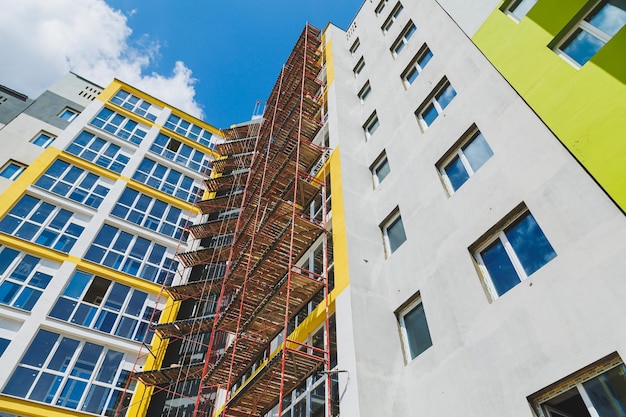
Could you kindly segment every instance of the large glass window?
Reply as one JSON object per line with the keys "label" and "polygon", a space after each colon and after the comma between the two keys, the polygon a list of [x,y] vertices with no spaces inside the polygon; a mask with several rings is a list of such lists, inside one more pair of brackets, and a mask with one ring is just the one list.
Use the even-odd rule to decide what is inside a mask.
{"label": "large glass window", "polygon": [[107,108],[103,108],[98,114],[89,124],[102,129],[118,137],[135,144],[140,144],[145,137],[149,129],[147,126],[142,125],[135,121],[121,115]]}
{"label": "large glass window", "polygon": [[77,340],[45,330],[39,330],[17,367],[13,372],[3,391],[4,394],[75,410],[101,415],[112,416],[118,407],[126,407],[130,402],[136,383],[130,379],[130,370],[134,357],[93,343]]}
{"label": "large glass window", "polygon": [[461,187],[487,160],[493,156],[493,152],[480,131],[472,131],[460,145],[448,153],[450,155],[442,163],[438,164],[439,170],[450,193],[452,193]]}
{"label": "large glass window", "polygon": [[160,132],[151,147],[150,150],[155,153],[182,165],[200,173],[207,174],[208,176],[209,160],[207,155],[202,152],[182,143],[175,139],[161,133]]}
{"label": "large glass window", "polygon": [[186,222],[190,214],[155,198],[146,195],[130,188],[126,188],[112,211],[112,215],[119,217],[176,239],[180,239],[183,235]]}
{"label": "large glass window", "polygon": [[556,253],[531,213],[527,211],[515,218],[499,231],[492,240],[481,246],[475,255],[484,277],[486,286],[494,299],[504,294],[535,272],[544,265],[556,257]]}
{"label": "large glass window", "polygon": [[432,341],[429,330],[423,304],[419,297],[406,307],[399,311],[397,315],[400,326],[404,352],[406,361],[409,362],[422,353],[432,345]]}
{"label": "large glass window", "polygon": [[439,87],[434,92],[417,110],[416,114],[422,130],[426,130],[437,118],[443,111],[457,94],[455,90],[445,77],[440,83]]}
{"label": "large glass window", "polygon": [[86,131],[82,131],[66,149],[67,152],[94,163],[102,167],[110,170],[119,174],[129,162],[132,153],[115,144],[106,141]]}
{"label": "large glass window", "polygon": [[133,176],[134,179],[151,187],[181,199],[192,203],[201,196],[202,191],[199,182],[175,170],[162,165],[148,158],[144,158],[137,170]]}
{"label": "large glass window", "polygon": [[61,160],[56,160],[40,178],[35,183],[36,186],[67,198],[94,208],[98,208],[112,187],[112,182],[88,171]]}
{"label": "large glass window", "polygon": [[585,18],[581,20],[574,30],[558,47],[558,51],[577,64],[582,66],[598,52],[626,23],[626,0],[603,0],[598,3]]}
{"label": "large glass window", "polygon": [[149,330],[149,325],[158,323],[160,311],[156,309],[156,296],[143,292],[113,281],[81,271],[76,271],[50,313],[52,317],[97,330],[123,337],[128,339],[150,343],[153,334]]}
{"label": "large glass window", "polygon": [[173,278],[178,263],[173,260],[173,251],[142,237],[135,236],[109,225],[105,224],[100,231],[85,255],[85,259],[156,283],[169,285]]}
{"label": "large glass window", "polygon": [[626,415],[626,367],[617,354],[613,354],[597,363],[574,374],[551,386],[541,390],[542,394],[531,399],[533,406],[539,417],[621,417]]}
{"label": "large glass window", "polygon": [[410,39],[416,31],[416,27],[411,20],[409,21],[396,41],[392,45],[390,49],[392,54],[394,58],[407,46]]}
{"label": "large glass window", "polygon": [[162,109],[155,106],[149,102],[138,97],[124,90],[119,90],[110,101],[132,112],[148,119],[152,121],[156,120],[158,114]]}
{"label": "large glass window", "polygon": [[86,217],[80,216],[29,195],[25,195],[15,204],[8,214],[4,216],[0,222],[0,232],[10,235],[67,253],[73,246],[83,231],[88,221]]}
{"label": "large glass window", "polygon": [[32,255],[23,253],[7,247],[0,246],[0,303],[25,310],[30,311],[38,300],[60,265],[54,262],[42,259]]}
{"label": "large glass window", "polygon": [[212,135],[209,131],[182,118],[173,114],[171,114],[165,124],[165,127],[188,138],[208,147],[214,148],[214,143],[211,142]]}

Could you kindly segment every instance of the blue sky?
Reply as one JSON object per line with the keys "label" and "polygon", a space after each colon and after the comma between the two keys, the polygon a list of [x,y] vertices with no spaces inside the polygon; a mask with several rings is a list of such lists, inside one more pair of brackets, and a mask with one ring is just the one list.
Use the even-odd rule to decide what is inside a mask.
{"label": "blue sky", "polygon": [[266,100],[282,66],[307,21],[323,30],[329,21],[343,29],[349,26],[363,0],[267,0],[263,1],[235,0],[79,0],[3,0],[3,11],[0,15],[0,48],[5,56],[13,58],[0,65],[0,83],[34,98],[69,70],[104,86],[115,76],[183,110],[202,117],[219,128],[250,119],[256,100]]}
{"label": "blue sky", "polygon": [[206,120],[220,127],[225,127],[231,123],[247,120],[252,114],[256,100],[266,100],[282,65],[306,22],[322,28],[330,21],[343,29],[350,23],[361,4],[361,0],[328,0],[324,1],[280,0],[252,1],[248,0],[206,1],[191,0],[177,1],[174,8],[171,0],[153,0],[144,4],[135,0],[108,0],[109,4],[128,15],[133,13],[128,21],[135,38],[145,34],[162,44],[160,59],[150,68],[157,71],[172,67],[175,60],[182,60],[193,72],[193,76],[199,80],[195,85],[198,100],[204,108]]}

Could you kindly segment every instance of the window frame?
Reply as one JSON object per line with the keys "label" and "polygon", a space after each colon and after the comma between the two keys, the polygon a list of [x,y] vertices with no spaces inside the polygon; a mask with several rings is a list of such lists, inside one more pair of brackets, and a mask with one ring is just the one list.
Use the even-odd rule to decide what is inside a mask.
{"label": "window frame", "polygon": [[[123,115],[107,107],[103,107],[91,120],[88,124],[105,132],[135,145],[139,146],[147,135],[150,128],[146,125],[131,118]],[[129,123],[136,125],[129,129],[127,128]],[[103,115],[108,112],[110,113],[105,119]]]}
{"label": "window frame", "polygon": [[[425,42],[420,49],[410,62],[408,66],[404,70],[401,74],[400,77],[405,88],[408,89],[414,82],[434,56],[433,53]],[[415,77],[411,80],[409,80],[409,74],[415,74]],[[424,64],[424,59],[427,55],[428,57]]]}
{"label": "window frame", "polygon": [[[508,16],[514,21],[519,23],[530,11],[536,4],[538,0],[510,0],[503,5],[500,10]],[[521,6],[525,4],[530,6],[523,15],[519,15],[514,12]]]}
{"label": "window frame", "polygon": [[[162,109],[156,106],[152,103],[137,96],[123,89],[119,89],[116,93],[109,101],[114,104],[134,113],[152,122],[156,121],[157,118]],[[126,94],[125,97],[122,95]]]}
{"label": "window frame", "polygon": [[365,61],[363,56],[362,55],[355,66],[354,65],[353,72],[355,79],[360,74],[365,66]]}
{"label": "window frame", "polygon": [[404,8],[401,2],[397,2],[393,9],[391,11],[389,15],[381,27],[383,34],[387,34],[389,30],[393,25],[398,18],[400,14],[403,10]]}
{"label": "window frame", "polygon": [[[159,163],[146,155],[133,174],[132,179],[171,196],[190,203],[193,203],[201,198],[204,190],[200,181],[195,178],[190,177],[184,173],[178,170]],[[168,181],[172,172],[177,173],[179,177],[175,184]],[[161,178],[155,174],[164,170]],[[149,171],[143,170],[151,163]],[[187,185],[184,182],[191,182],[186,190]]]}
{"label": "window frame", "polygon": [[[458,94],[446,76],[442,79],[432,91],[427,98],[423,101],[415,112],[420,128],[424,132],[435,122]],[[451,88],[454,94],[446,104],[443,108],[439,102],[441,97],[449,88]],[[427,109],[432,106],[437,113],[437,114],[429,125],[424,116]]]}
{"label": "window frame", "polygon": [[386,6],[388,2],[388,0],[381,0],[376,7],[374,11],[376,16],[379,16],[382,12]]}
{"label": "window frame", "polygon": [[364,104],[367,97],[371,92],[371,85],[369,80],[367,80],[363,86],[357,94],[362,105],[363,104]]}
{"label": "window frame", "polygon": [[[423,300],[419,292],[415,295],[395,312],[399,330],[405,364],[409,364],[426,351],[433,346],[432,336],[429,328],[424,306]],[[424,319],[428,333],[428,337],[430,345],[420,352],[413,356],[410,347],[408,333],[405,320],[405,317],[419,307],[421,305],[424,312]]]}
{"label": "window frame", "polygon": [[362,126],[365,136],[366,141],[370,140],[373,135],[380,127],[380,120],[377,113],[375,109]]}
{"label": "window frame", "polygon": [[[127,165],[135,152],[127,148],[106,140],[86,130],[82,130],[72,141],[66,148],[65,151],[80,158],[116,173],[121,174],[123,170]],[[114,153],[110,152],[114,149]]]}
{"label": "window frame", "polygon": [[360,39],[357,37],[356,39],[350,47],[349,49],[351,56],[354,56],[360,46]]}
{"label": "window frame", "polygon": [[[609,34],[587,21],[598,14],[604,7],[608,5],[610,0],[597,0],[586,7],[582,15],[578,15],[572,20],[576,20],[576,23],[568,25],[569,29],[557,37],[557,39],[553,44],[553,50],[563,59],[575,68],[580,69],[598,53],[624,26],[617,30],[614,35]],[[602,43],[598,50],[591,55],[585,62],[579,62],[568,54],[564,49],[572,43],[576,38],[578,34],[583,32],[591,36]]]}
{"label": "window frame", "polygon": [[[45,149],[46,148],[56,139],[56,136],[49,133],[45,131],[40,131],[37,135],[30,140],[30,143]],[[35,142],[41,142],[39,139],[43,136],[47,138],[43,141],[43,145]]]}
{"label": "window frame", "polygon": [[[470,250],[484,288],[491,301],[495,301],[517,286],[525,282],[532,275],[558,256],[552,245],[534,216],[524,203],[522,203],[509,213],[470,247]],[[527,216],[531,216],[541,233],[548,243],[554,255],[535,270],[530,275],[526,274],[524,267],[519,257],[505,233],[513,227],[525,220]],[[500,294],[483,259],[482,253],[498,241],[502,244],[508,259],[511,263],[520,282]]]}
{"label": "window frame", "polygon": [[[382,182],[391,172],[391,170],[389,162],[388,157],[385,150],[383,150],[370,167],[370,171],[372,175],[372,177],[374,188],[377,188]],[[387,165],[389,172],[381,179],[377,172],[383,165]]]}
{"label": "window frame", "polygon": [[[383,221],[379,226],[382,233],[383,240],[386,258],[388,258],[394,253],[406,242],[407,238],[406,232],[399,208],[400,207],[396,207]],[[392,248],[391,242],[389,236],[389,229],[397,223],[399,220],[401,223],[404,236],[404,239]]]}
{"label": "window frame", "polygon": [[398,37],[394,41],[391,46],[390,49],[391,54],[394,59],[408,46],[410,40],[416,32],[418,27],[410,20],[405,26]]}
{"label": "window frame", "polygon": [[[65,107],[57,116],[59,118],[69,123],[73,121],[80,113],[81,112],[69,107]],[[64,116],[69,113],[69,116]]]}
{"label": "window frame", "polygon": [[[480,130],[473,124],[461,137],[444,155],[435,165],[439,173],[441,179],[447,191],[450,196],[457,192],[467,181],[475,175],[478,169],[482,168],[494,154],[493,150]],[[491,154],[476,171],[473,169],[469,160],[465,154],[464,149],[476,140],[480,135],[491,151]],[[458,157],[465,170],[468,175],[467,179],[455,189],[449,178],[448,174],[446,170],[457,157]]]}
{"label": "window frame", "polygon": [[[150,152],[163,157],[177,164],[207,176],[209,175],[210,165],[211,161],[209,155],[183,142],[178,139],[159,132],[150,146]],[[185,157],[184,151],[189,148],[189,155]],[[171,147],[177,141],[176,150],[172,150]],[[166,144],[157,143],[165,140]]]}
{"label": "window frame", "polygon": [[[12,159],[9,159],[0,169],[0,176],[8,180],[14,181],[25,171],[28,166]],[[11,167],[15,167],[14,171],[10,172]]]}

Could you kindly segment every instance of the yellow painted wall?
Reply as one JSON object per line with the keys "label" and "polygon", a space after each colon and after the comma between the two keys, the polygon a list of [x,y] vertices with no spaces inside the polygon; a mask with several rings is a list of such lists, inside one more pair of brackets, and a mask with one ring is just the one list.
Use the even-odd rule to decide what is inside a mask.
{"label": "yellow painted wall", "polygon": [[623,183],[626,176],[626,45],[626,27],[622,28],[590,61],[580,68],[576,68],[558,55],[553,48],[579,20],[592,3],[585,0],[539,0],[526,16],[518,23],[496,8],[472,38],[477,46],[612,198],[622,210],[626,212],[626,188]]}

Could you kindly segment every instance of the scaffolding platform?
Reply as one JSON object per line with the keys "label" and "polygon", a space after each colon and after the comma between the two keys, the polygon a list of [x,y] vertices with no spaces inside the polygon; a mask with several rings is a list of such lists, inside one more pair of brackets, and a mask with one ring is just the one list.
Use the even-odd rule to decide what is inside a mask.
{"label": "scaffolding platform", "polygon": [[208,333],[212,330],[215,317],[215,313],[211,315],[195,318],[154,325],[154,329],[157,334],[163,338],[176,337],[192,334]]}

